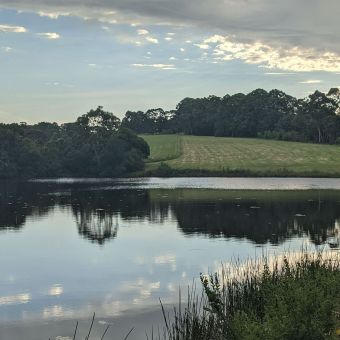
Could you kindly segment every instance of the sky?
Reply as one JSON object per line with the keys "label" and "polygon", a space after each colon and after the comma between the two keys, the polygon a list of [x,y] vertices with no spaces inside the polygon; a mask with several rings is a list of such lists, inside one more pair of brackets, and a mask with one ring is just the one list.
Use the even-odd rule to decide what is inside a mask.
{"label": "sky", "polygon": [[146,110],[152,108],[174,109],[179,101],[186,97],[222,96],[240,92],[247,93],[258,88],[269,90],[276,88],[300,98],[307,96],[317,89],[326,93],[331,87],[340,87],[340,0],[117,0],[0,0],[0,122],[23,122],[34,123],[39,121],[70,122],[98,105],[122,118],[127,110]]}

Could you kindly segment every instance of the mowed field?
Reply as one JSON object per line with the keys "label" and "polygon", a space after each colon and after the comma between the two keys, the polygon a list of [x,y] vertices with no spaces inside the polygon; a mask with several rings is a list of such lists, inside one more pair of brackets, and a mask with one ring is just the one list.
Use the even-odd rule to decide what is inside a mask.
{"label": "mowed field", "polygon": [[158,162],[165,161],[178,158],[181,156],[181,146],[182,136],[178,135],[141,135],[141,137],[145,139],[149,145],[150,149],[150,158],[146,161],[150,163],[154,162]]}
{"label": "mowed field", "polygon": [[151,153],[147,169],[155,169],[162,161],[175,170],[196,170],[217,172],[240,171],[247,171],[255,174],[264,175],[268,174],[277,175],[288,173],[294,175],[319,175],[340,177],[340,146],[334,145],[322,145],[292,142],[242,138],[207,137],[174,135],[144,135],[143,138],[150,144]]}

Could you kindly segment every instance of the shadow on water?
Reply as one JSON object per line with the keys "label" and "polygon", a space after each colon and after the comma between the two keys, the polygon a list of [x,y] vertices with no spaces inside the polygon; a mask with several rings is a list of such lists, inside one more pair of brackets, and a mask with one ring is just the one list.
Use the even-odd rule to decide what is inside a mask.
{"label": "shadow on water", "polygon": [[198,189],[119,189],[108,189],[88,183],[50,183],[6,182],[1,184],[0,195],[0,230],[19,230],[24,227],[27,219],[38,219],[49,214],[56,208],[72,211],[80,236],[92,242],[100,245],[118,236],[118,219],[124,220],[143,221],[162,224],[170,219],[176,221],[179,229],[187,236],[199,235],[211,238],[228,238],[247,239],[258,245],[269,243],[273,245],[281,244],[288,239],[296,237],[307,236],[316,246],[327,243],[332,247],[339,247],[340,213],[340,192],[336,191],[233,191]]}

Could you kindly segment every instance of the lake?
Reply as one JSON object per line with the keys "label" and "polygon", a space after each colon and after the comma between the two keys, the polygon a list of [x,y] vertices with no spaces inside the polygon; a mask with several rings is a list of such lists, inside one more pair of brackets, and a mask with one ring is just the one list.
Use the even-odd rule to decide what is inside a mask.
{"label": "lake", "polygon": [[85,334],[92,314],[96,311],[95,333],[100,334],[108,324],[112,324],[107,339],[123,339],[131,327],[136,327],[129,339],[142,339],[146,331],[161,323],[159,299],[168,307],[178,302],[179,287],[185,290],[200,274],[217,271],[222,263],[226,263],[302,249],[327,249],[338,251],[340,240],[340,179],[238,178],[178,178],[166,179],[151,178],[147,179],[91,179],[85,180],[67,179],[20,182],[0,182],[0,339],[70,339],[76,320],[80,320],[80,333]]}

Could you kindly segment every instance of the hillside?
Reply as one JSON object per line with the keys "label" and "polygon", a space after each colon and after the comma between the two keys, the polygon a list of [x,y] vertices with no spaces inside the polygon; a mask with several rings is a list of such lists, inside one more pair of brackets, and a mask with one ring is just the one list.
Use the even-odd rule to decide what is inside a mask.
{"label": "hillside", "polygon": [[170,175],[220,175],[260,176],[287,176],[330,177],[340,177],[340,147],[336,145],[325,145],[257,139],[190,136],[182,135],[142,135],[150,146],[151,154],[146,169],[147,173],[158,175],[156,170],[162,162],[166,164],[172,169],[167,169]]}

